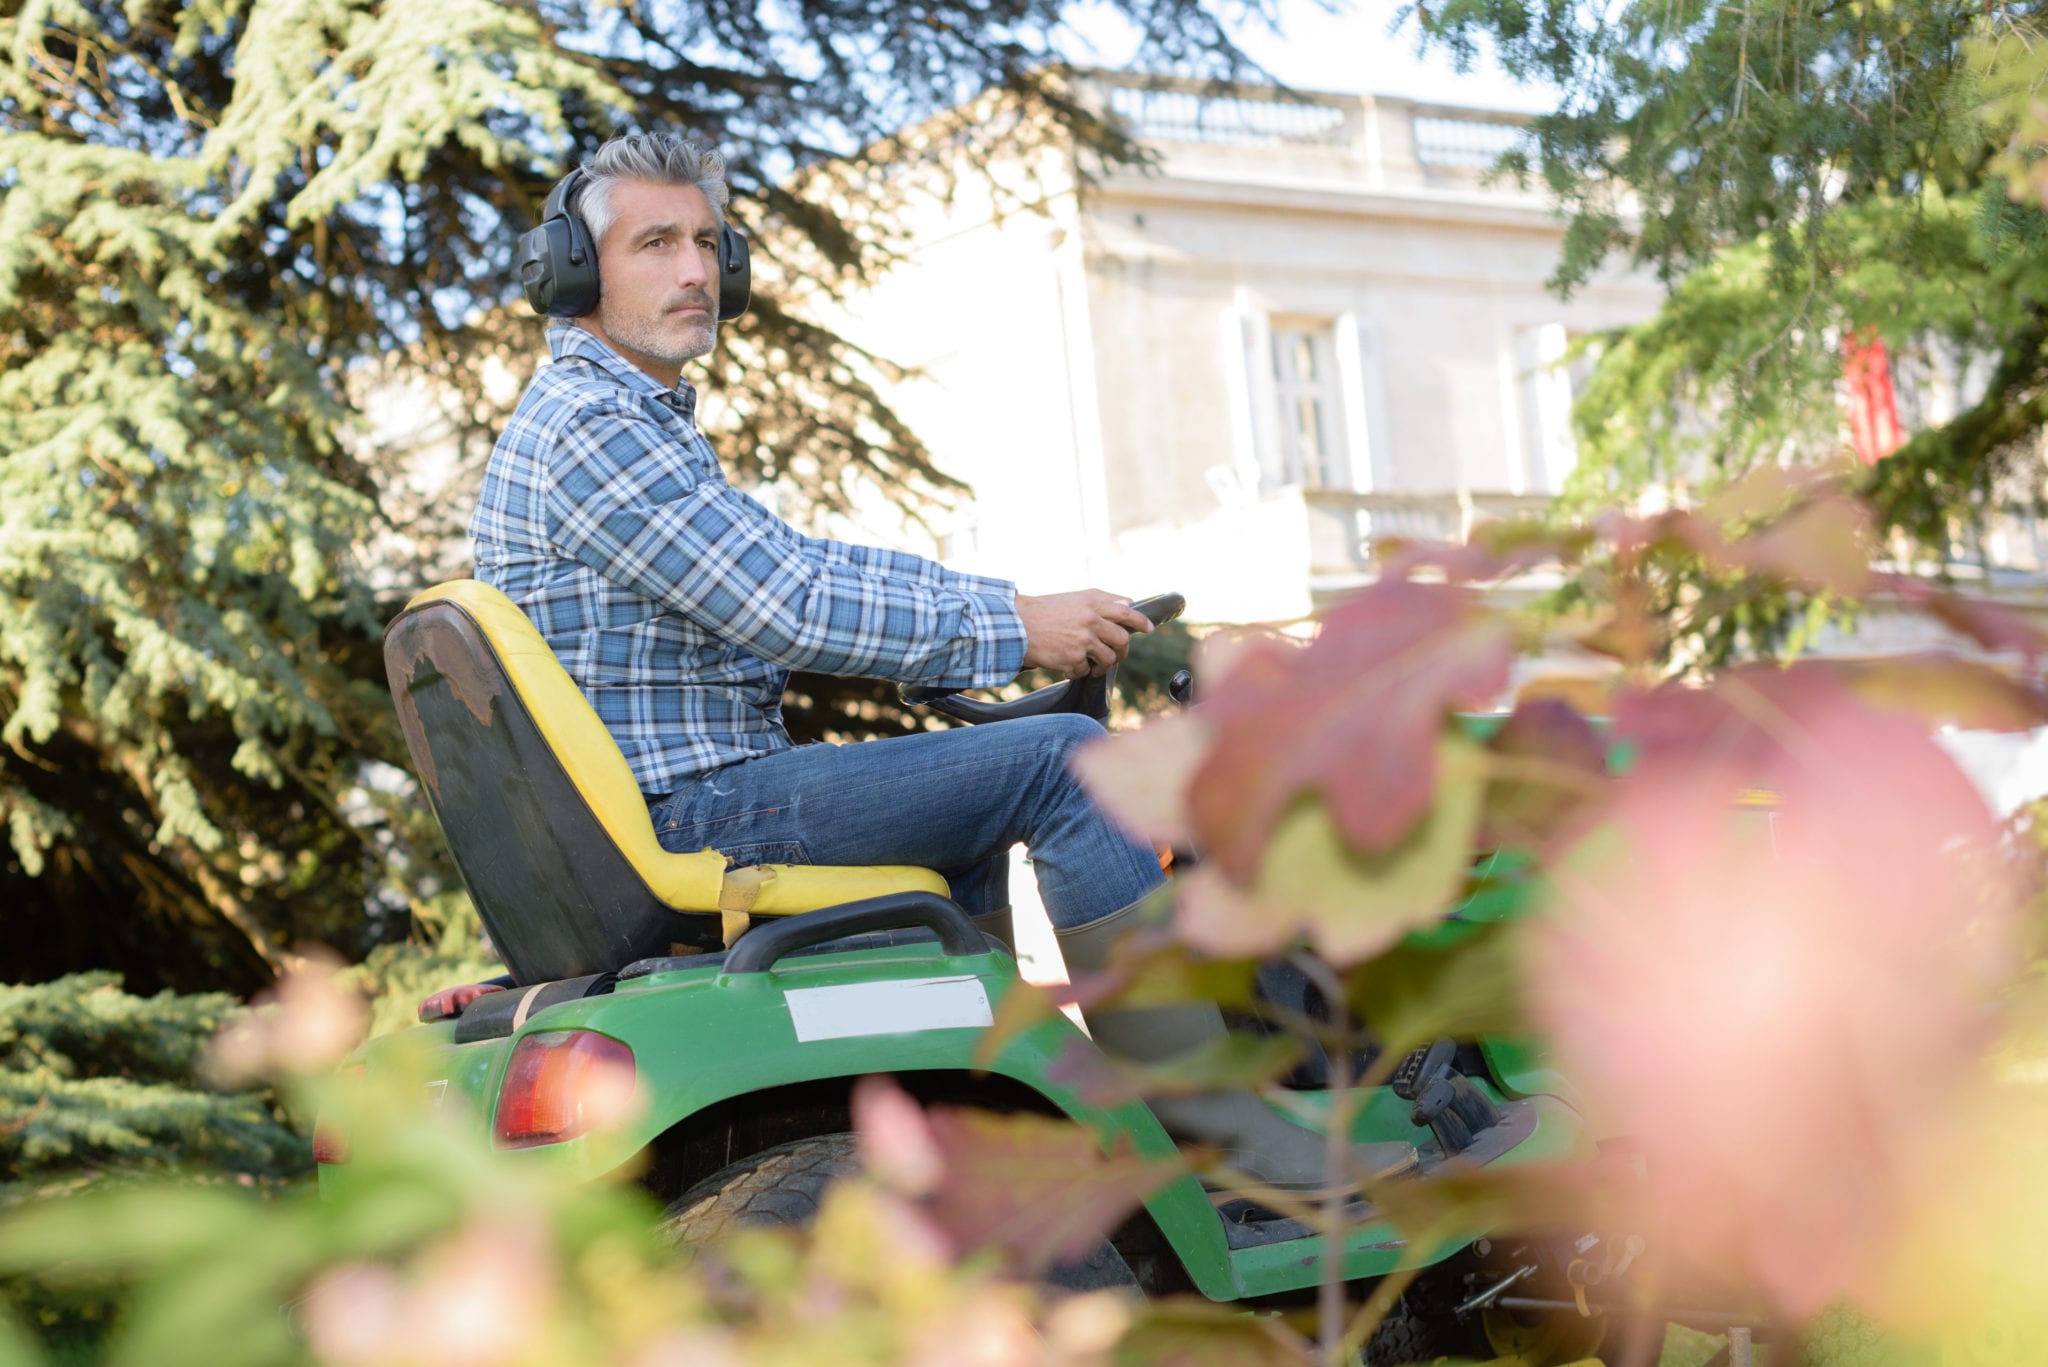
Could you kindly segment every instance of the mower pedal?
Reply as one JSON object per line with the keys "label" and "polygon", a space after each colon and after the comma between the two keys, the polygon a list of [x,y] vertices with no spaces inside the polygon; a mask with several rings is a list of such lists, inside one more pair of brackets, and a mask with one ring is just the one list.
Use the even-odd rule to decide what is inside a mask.
{"label": "mower pedal", "polygon": [[1449,1070],[1456,1051],[1455,1043],[1448,1039],[1439,1039],[1430,1045],[1411,1052],[1395,1070],[1388,1084],[1393,1092],[1404,1101],[1415,1102],[1439,1075]]}

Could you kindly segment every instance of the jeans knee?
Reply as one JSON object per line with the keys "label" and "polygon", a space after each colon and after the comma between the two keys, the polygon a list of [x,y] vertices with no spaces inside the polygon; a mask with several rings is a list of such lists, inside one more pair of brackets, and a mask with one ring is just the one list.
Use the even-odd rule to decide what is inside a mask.
{"label": "jeans knee", "polygon": [[1074,713],[1059,713],[1032,719],[1044,734],[1044,743],[1050,748],[1056,747],[1062,754],[1067,754],[1092,741],[1102,739],[1108,734],[1105,727],[1094,718]]}

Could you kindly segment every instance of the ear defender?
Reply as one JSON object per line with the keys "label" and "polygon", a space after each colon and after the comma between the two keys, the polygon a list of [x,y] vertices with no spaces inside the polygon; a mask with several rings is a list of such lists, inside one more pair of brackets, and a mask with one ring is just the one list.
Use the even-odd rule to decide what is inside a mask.
{"label": "ear defender", "polygon": [[747,238],[731,226],[722,226],[717,255],[720,274],[720,286],[718,316],[720,320],[736,319],[747,311],[750,300],[750,258]]}
{"label": "ear defender", "polygon": [[[555,187],[544,202],[541,223],[520,237],[517,250],[519,275],[528,304],[537,313],[558,317],[578,317],[590,312],[598,303],[599,285],[597,249],[586,225],[575,209],[575,201],[588,178],[578,166]],[[727,224],[721,228],[717,252],[720,320],[732,320],[747,312],[750,296],[750,258],[746,237]]]}
{"label": "ear defender", "polygon": [[518,267],[527,302],[538,313],[559,317],[576,317],[589,313],[597,303],[599,288],[597,251],[587,227],[574,210],[574,199],[587,178],[579,166],[558,183],[544,202],[541,223],[518,240]]}

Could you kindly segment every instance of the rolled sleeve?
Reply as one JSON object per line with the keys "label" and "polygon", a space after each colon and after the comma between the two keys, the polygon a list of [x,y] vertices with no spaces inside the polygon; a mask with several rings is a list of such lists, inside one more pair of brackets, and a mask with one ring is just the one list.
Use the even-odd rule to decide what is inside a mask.
{"label": "rolled sleeve", "polygon": [[920,557],[805,538],[719,475],[706,450],[696,461],[673,434],[635,414],[612,408],[579,412],[563,431],[547,494],[551,533],[562,550],[596,572],[765,661],[788,668],[956,687],[1005,683],[1021,666],[1024,644],[1011,585],[954,573]]}

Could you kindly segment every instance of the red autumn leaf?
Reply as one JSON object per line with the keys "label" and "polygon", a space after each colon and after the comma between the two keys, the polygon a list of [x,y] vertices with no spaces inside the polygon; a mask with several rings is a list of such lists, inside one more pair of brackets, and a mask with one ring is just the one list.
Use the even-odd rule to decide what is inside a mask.
{"label": "red autumn leaf", "polygon": [[1086,1256],[1152,1193],[1187,1170],[1179,1158],[1141,1158],[1122,1142],[1107,1155],[1091,1132],[1069,1121],[1031,1114],[1002,1115],[957,1107],[936,1107],[919,1114],[894,1082],[871,1076],[856,1084],[852,1110],[871,1172],[908,1199],[959,1255],[984,1250],[999,1252],[1011,1269],[1030,1276],[1057,1262]]}
{"label": "red autumn leaf", "polygon": [[1803,661],[1786,669],[1766,662],[1727,670],[1707,689],[1671,682],[1652,689],[1617,689],[1614,694],[1613,727],[1617,740],[1631,743],[1639,750],[1636,773],[1658,765],[1712,762],[1748,775],[1741,781],[1751,784],[1786,736],[1796,733],[1793,718],[1820,714],[1833,704],[1851,701],[1831,664]]}
{"label": "red autumn leaf", "polygon": [[1508,627],[1464,588],[1382,579],[1333,610],[1312,646],[1297,652],[1255,651],[1239,662],[1201,705],[1216,740],[1196,772],[1188,797],[1196,833],[1210,860],[1240,884],[1253,881],[1275,825],[1296,797],[1313,791],[1324,796],[1340,834],[1363,850],[1378,851],[1397,843],[1429,809],[1436,795],[1438,742],[1448,713],[1488,706],[1506,685],[1514,648]]}

